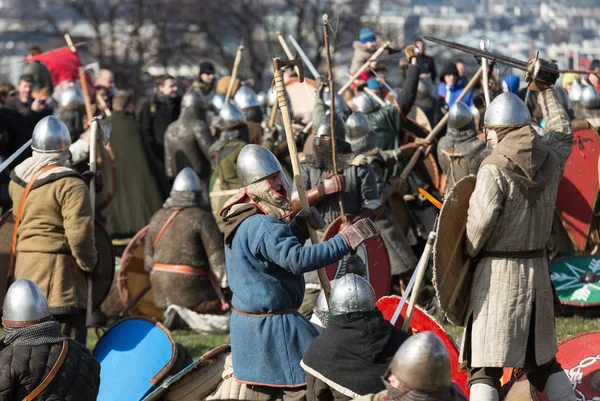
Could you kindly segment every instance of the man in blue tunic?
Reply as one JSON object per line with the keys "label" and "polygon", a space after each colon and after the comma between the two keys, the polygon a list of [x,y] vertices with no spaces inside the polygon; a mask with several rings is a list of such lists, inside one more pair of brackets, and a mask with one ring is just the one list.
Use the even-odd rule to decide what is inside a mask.
{"label": "man in blue tunic", "polygon": [[230,287],[233,293],[231,327],[232,360],[236,381],[247,384],[252,396],[247,399],[305,399],[306,377],[300,362],[312,339],[318,334],[310,322],[297,311],[302,302],[304,291],[303,273],[316,270],[339,260],[366,240],[378,234],[371,220],[363,219],[328,241],[310,246],[303,246],[308,236],[308,226],[322,229],[322,220],[316,211],[298,213],[291,225],[285,221],[295,213],[292,204],[288,198],[289,185],[275,156],[265,148],[257,145],[245,145],[237,159],[237,172],[243,188],[225,204],[220,213],[224,220],[225,250]]}

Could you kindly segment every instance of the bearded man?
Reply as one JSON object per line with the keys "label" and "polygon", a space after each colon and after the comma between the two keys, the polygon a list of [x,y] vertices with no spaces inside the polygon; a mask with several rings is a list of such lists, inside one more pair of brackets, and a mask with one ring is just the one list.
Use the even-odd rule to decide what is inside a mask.
{"label": "bearded man", "polygon": [[480,166],[474,191],[470,199],[466,229],[466,248],[470,256],[476,259],[470,301],[467,311],[461,356],[469,365],[470,400],[497,401],[503,367],[523,368],[531,384],[539,391],[545,391],[551,401],[572,401],[576,399],[569,379],[556,359],[557,348],[554,318],[553,295],[546,256],[546,249],[553,221],[558,187],[564,167],[572,149],[573,131],[567,113],[550,85],[535,80],[529,82],[530,89],[540,91],[538,98],[546,124],[546,133],[540,138],[533,129],[529,111],[521,99],[512,93],[502,93],[491,102],[485,114],[484,125],[487,130],[486,137],[493,150]]}
{"label": "bearded man", "polygon": [[220,214],[224,219],[225,251],[229,282],[233,294],[231,328],[232,359],[235,379],[239,382],[251,385],[249,399],[301,399],[305,396],[306,376],[300,365],[302,357],[317,332],[309,321],[296,310],[301,306],[304,291],[303,273],[316,270],[337,261],[378,232],[370,220],[361,220],[330,240],[310,246],[302,246],[308,237],[309,223],[312,228],[323,228],[323,222],[314,210],[300,213],[290,225],[284,221],[295,213],[287,194],[290,187],[275,156],[265,148],[257,145],[246,145],[238,157],[237,170],[242,187],[225,205]]}

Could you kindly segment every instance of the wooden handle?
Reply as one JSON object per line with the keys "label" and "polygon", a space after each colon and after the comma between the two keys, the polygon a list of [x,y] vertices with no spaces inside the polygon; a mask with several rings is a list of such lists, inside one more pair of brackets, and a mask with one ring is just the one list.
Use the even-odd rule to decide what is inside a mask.
{"label": "wooden handle", "polygon": [[354,81],[368,68],[371,62],[376,60],[387,48],[391,42],[386,42],[356,71],[343,86],[339,89],[337,93],[341,95],[345,92],[345,90],[349,88]]}
{"label": "wooden handle", "polygon": [[86,71],[79,71],[79,77],[85,104],[86,114],[88,120],[88,124],[91,124],[92,118],[93,120],[93,115],[91,107],[91,102],[87,82]]}
{"label": "wooden handle", "polygon": [[386,104],[384,100],[383,100],[373,92],[370,88],[366,87],[364,87],[363,90],[364,91],[369,95],[382,107],[386,106]]}
{"label": "wooden handle", "polygon": [[230,80],[226,95],[225,103],[226,105],[229,101],[231,97],[234,85],[237,78],[237,74],[242,55],[243,47],[244,46],[239,46],[237,51],[231,76],[231,80]]}
{"label": "wooden handle", "polygon": [[[281,34],[280,32],[277,32],[276,36],[284,52],[289,60],[295,59],[294,58],[294,57],[284,38]],[[315,92],[311,89],[306,80],[304,80],[303,85],[307,93],[311,98],[315,98],[316,96]],[[294,66],[294,69],[297,75],[300,76],[300,72],[297,66]]]}
{"label": "wooden handle", "polygon": [[[308,211],[310,207],[302,179],[300,165],[296,145],[293,134],[292,124],[286,97],[282,74],[281,70],[274,70],[274,78],[277,95],[277,101],[282,115],[288,148],[298,195],[302,209]],[[331,285],[324,269],[318,269],[317,273],[323,289],[328,300],[331,292]],[[310,238],[313,245],[320,243],[316,231],[309,226]]]}
{"label": "wooden handle", "polygon": [[275,121],[278,107],[278,103],[279,102],[275,101],[272,107],[270,116],[269,117],[268,126],[269,128],[273,128],[275,124]]}
{"label": "wooden handle", "polygon": [[[419,147],[414,153],[409,161],[400,175],[401,179],[405,180],[411,172],[421,156],[423,152],[423,147]],[[481,77],[483,71],[483,67],[480,67],[475,75],[471,79],[458,97],[456,101],[462,101],[467,94],[475,85]],[[425,139],[429,141],[432,141],[446,124],[449,117],[449,113],[446,113],[436,126],[432,129]]]}

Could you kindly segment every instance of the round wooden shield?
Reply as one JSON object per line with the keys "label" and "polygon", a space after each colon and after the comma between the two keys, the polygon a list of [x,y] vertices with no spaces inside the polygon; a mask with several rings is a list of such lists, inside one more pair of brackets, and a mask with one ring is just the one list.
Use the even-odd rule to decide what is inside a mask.
{"label": "round wooden shield", "polygon": [[[137,233],[129,243],[123,252],[117,272],[118,278],[117,282],[121,301],[123,307],[127,307],[138,298],[138,295],[145,291],[150,284],[150,279],[149,274],[144,267],[144,246],[148,225]],[[153,317],[161,322],[163,318],[164,310],[155,305],[151,287],[135,304],[129,311],[129,314]]]}
{"label": "round wooden shield", "polygon": [[472,278],[471,259],[465,257],[464,244],[469,204],[469,200],[474,190],[476,181],[475,176],[467,176],[457,182],[447,196],[439,215],[436,240],[434,244],[433,255],[433,282],[440,305],[450,322],[459,326],[463,325],[469,302]]}
{"label": "round wooden shield", "polygon": [[[356,251],[356,255],[361,258],[367,267],[367,279],[371,284],[377,297],[379,298],[388,294],[390,285],[390,263],[387,250],[381,238],[378,236],[363,243]],[[346,274],[348,255],[341,260],[326,267],[326,272],[330,280],[338,279]],[[322,241],[329,240],[339,233],[343,221],[341,216],[332,222],[326,229],[322,237]],[[355,216],[347,215],[349,221]]]}
{"label": "round wooden shield", "polygon": [[[92,288],[92,304],[94,312],[98,309],[108,294],[112,285],[115,271],[115,255],[113,246],[109,235],[102,225],[98,221],[94,221],[94,230],[96,250],[99,259],[96,267],[97,271],[94,277]],[[13,232],[15,220],[11,209],[0,218],[0,277],[5,278],[0,280],[0,298],[3,302],[7,289],[7,284],[8,270]]]}
{"label": "round wooden shield", "polygon": [[[440,168],[432,152],[431,152],[426,156],[422,157],[416,165],[415,170],[421,178],[425,179],[432,187],[440,191],[442,178]],[[424,138],[429,134],[429,130],[424,127],[409,117],[407,120],[406,126],[402,128],[405,134],[405,137],[407,141],[413,142],[416,137]]]}
{"label": "round wooden shield", "polygon": [[[416,305],[410,323],[410,333],[429,331],[437,335],[443,342],[450,356],[452,376],[453,381],[468,395],[469,391],[467,384],[467,370],[459,370],[459,359],[460,353],[456,344],[440,324],[431,316]],[[377,305],[378,309],[382,312],[385,319],[389,321],[393,317],[394,313],[400,302],[401,298],[395,295],[384,297],[378,300]],[[397,327],[402,328],[408,307],[408,302],[406,302],[395,325]]]}
{"label": "round wooden shield", "polygon": [[[576,399],[580,401],[589,401],[600,400],[600,350],[598,344],[600,344],[600,330],[598,331],[592,331],[569,337],[561,342],[558,347],[558,351],[556,358],[569,378],[573,386]],[[537,401],[549,401],[548,397],[545,393],[537,392],[533,387],[522,384],[522,393],[527,394],[527,387],[531,396],[530,400]],[[508,398],[512,391],[512,387],[505,400],[514,401],[521,400],[524,398]],[[518,383],[525,380],[525,376],[516,379]]]}
{"label": "round wooden shield", "polygon": [[421,108],[417,106],[413,106],[408,116],[408,117],[412,119],[417,123],[425,128],[429,131],[432,129],[431,124],[423,110]]}
{"label": "round wooden shield", "polygon": [[[572,257],[558,259],[551,264],[550,268],[552,273],[551,278],[556,288],[556,291],[561,303],[565,305],[584,308],[600,306],[600,256],[576,256]],[[585,281],[582,279],[586,274],[589,280]]]}
{"label": "round wooden shield", "polygon": [[312,119],[312,114],[315,101],[314,81],[305,77],[304,83],[300,82],[299,79],[294,77],[289,80],[286,84],[286,91],[290,98],[292,111],[294,115],[294,119],[302,121],[303,124],[308,124]]}

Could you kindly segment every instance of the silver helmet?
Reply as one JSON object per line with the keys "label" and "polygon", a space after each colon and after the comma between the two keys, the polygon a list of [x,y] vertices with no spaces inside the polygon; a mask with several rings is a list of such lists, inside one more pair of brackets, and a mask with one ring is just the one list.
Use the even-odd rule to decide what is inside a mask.
{"label": "silver helmet", "polygon": [[484,127],[491,128],[497,127],[501,128],[520,127],[530,124],[531,118],[528,108],[522,100],[517,95],[507,92],[499,95],[492,101],[486,111],[484,119]]}
{"label": "silver helmet", "polygon": [[212,99],[211,104],[213,108],[216,112],[220,112],[225,102],[226,96],[227,95],[221,94],[215,94]]}
{"label": "silver helmet", "polygon": [[593,109],[597,108],[600,99],[596,89],[591,86],[585,85],[581,90],[580,102],[582,106],[589,109]]}
{"label": "silver helmet", "polygon": [[76,108],[84,105],[84,98],[82,90],[76,86],[72,86],[65,89],[60,93],[58,103],[59,107],[64,108]]}
{"label": "silver helmet", "polygon": [[[345,116],[347,116],[351,113],[346,103],[341,95],[335,93],[335,106],[336,112],[339,112]],[[330,93],[329,88],[325,88],[323,95],[323,100],[326,105],[330,107],[331,99]]]}
{"label": "silver helmet", "polygon": [[71,144],[71,138],[67,127],[60,119],[54,116],[47,116],[40,120],[35,127],[32,136],[32,149],[38,152],[47,153],[57,153],[66,152]]}
{"label": "silver helmet", "polygon": [[[267,97],[267,102],[269,107],[272,107],[273,105],[277,100],[277,93],[274,87],[268,92]],[[289,112],[290,110],[290,115],[293,116],[293,112],[291,100],[286,90],[286,96]]]}
{"label": "silver helmet", "polygon": [[201,191],[201,184],[198,176],[193,169],[189,167],[186,167],[177,174],[172,187],[172,191],[182,192]]}
{"label": "silver helmet", "polygon": [[474,118],[471,108],[461,101],[457,101],[451,106],[449,110],[448,127],[453,129],[460,130],[465,128],[473,122]]}
{"label": "silver helmet", "polygon": [[450,358],[447,350],[438,336],[431,332],[420,332],[409,337],[401,346],[395,354],[390,366],[390,372],[397,379],[412,390],[428,393],[439,391],[452,386]]}
{"label": "silver helmet", "polygon": [[237,175],[240,181],[241,186],[245,187],[253,183],[260,181],[273,174],[279,172],[281,180],[287,188],[292,188],[285,175],[277,158],[268,150],[260,145],[249,144],[243,147],[238,157],[237,162]]}
{"label": "silver helmet", "polygon": [[362,112],[358,111],[351,114],[348,118],[345,125],[346,131],[346,142],[350,143],[353,152],[366,152],[372,150],[377,146],[375,133],[373,131],[368,116]]}
{"label": "silver helmet", "polygon": [[427,98],[427,97],[431,96],[431,94],[433,90],[433,83],[430,77],[425,77],[427,78],[420,78],[418,83],[417,90],[417,97],[421,99]]}
{"label": "silver helmet", "polygon": [[339,315],[348,313],[374,310],[376,307],[376,299],[374,291],[372,287],[366,279],[358,275],[352,273],[348,273],[338,280],[332,290],[330,300],[330,313],[333,315]]}
{"label": "silver helmet", "polygon": [[577,102],[580,100],[582,89],[582,85],[577,80],[573,80],[571,87],[569,91],[569,100],[573,102]]}
{"label": "silver helmet", "polygon": [[220,111],[219,116],[219,124],[224,127],[227,127],[246,122],[246,117],[243,111],[234,102],[230,101],[229,103],[223,105]]}
{"label": "silver helmet", "polygon": [[262,91],[257,94],[257,99],[258,103],[261,108],[266,108],[267,106],[267,93],[263,91]]}
{"label": "silver helmet", "polygon": [[480,120],[481,116],[478,108],[474,105],[473,104],[470,108],[470,109],[475,121],[476,127],[479,127],[480,125]]}
{"label": "silver helmet", "polygon": [[364,92],[360,92],[352,99],[352,107],[354,112],[359,111],[367,114],[371,113],[375,111],[379,108],[379,104],[370,96]]}
{"label": "silver helmet", "polygon": [[246,86],[241,86],[235,94],[234,99],[235,103],[242,109],[250,108],[251,107],[260,106],[256,92],[250,88]]}
{"label": "silver helmet", "polygon": [[562,86],[558,85],[554,85],[550,86],[552,87],[558,98],[560,104],[567,108],[569,107],[569,96],[565,89]]}
{"label": "silver helmet", "polygon": [[34,324],[48,320],[51,316],[47,300],[42,291],[35,282],[27,279],[18,279],[9,287],[4,300],[2,321],[5,326],[12,326],[15,322],[19,322],[21,327],[25,321]]}
{"label": "silver helmet", "polygon": [[199,92],[195,90],[191,90],[185,94],[182,98],[181,103],[181,108],[203,109],[206,108],[206,100]]}
{"label": "silver helmet", "polygon": [[[318,125],[316,131],[315,138],[318,138],[331,135],[330,125],[330,114],[328,110],[327,112],[321,120]],[[344,120],[340,113],[336,112],[335,115],[335,127],[334,134],[336,139],[344,141],[346,137],[345,125]]]}

